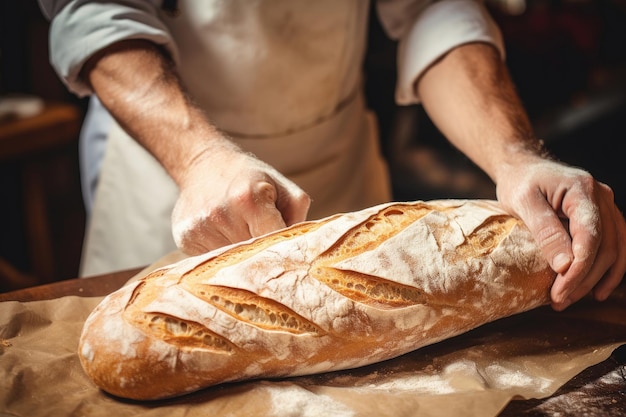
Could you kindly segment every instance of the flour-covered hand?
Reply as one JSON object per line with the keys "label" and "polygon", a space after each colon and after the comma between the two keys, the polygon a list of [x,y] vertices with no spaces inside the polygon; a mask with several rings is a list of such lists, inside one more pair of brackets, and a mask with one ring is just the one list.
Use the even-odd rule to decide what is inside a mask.
{"label": "flour-covered hand", "polygon": [[179,248],[191,255],[202,253],[219,247],[249,239],[305,220],[311,200],[306,193],[272,167],[249,154],[239,151],[228,150],[219,154],[203,155],[196,159],[188,169],[180,183],[180,194],[172,214],[172,228],[175,241]]}
{"label": "flour-covered hand", "polygon": [[626,224],[623,216],[615,204],[613,192],[610,187],[596,180],[587,171],[539,157],[508,167],[506,175],[500,177],[497,186],[498,198],[506,209],[523,220],[532,232],[551,266],[558,274],[551,291],[552,306],[560,311],[592,291],[597,300],[605,300],[621,281],[626,271]]}

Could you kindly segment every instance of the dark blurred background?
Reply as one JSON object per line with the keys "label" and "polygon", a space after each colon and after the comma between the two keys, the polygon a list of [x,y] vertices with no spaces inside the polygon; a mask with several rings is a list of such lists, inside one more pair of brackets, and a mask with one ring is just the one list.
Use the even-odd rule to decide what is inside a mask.
{"label": "dark blurred background", "polygon": [[[34,117],[25,119],[2,113],[0,120],[0,292],[43,283],[77,277],[84,229],[85,215],[79,183],[77,148],[78,133],[87,102],[70,95],[49,66],[47,39],[48,23],[43,17],[35,0],[0,0],[0,98],[34,96],[44,103],[43,111]],[[618,206],[623,210],[626,206],[626,182],[623,177],[625,138],[622,123],[626,118],[626,1],[613,0],[599,1],[492,0],[486,2],[503,33],[506,45],[508,66],[537,132],[555,157],[565,162],[585,168],[614,189]],[[373,12],[365,67],[367,95],[370,107],[378,114],[382,147],[391,167],[396,200],[494,197],[494,185],[469,161],[446,142],[427,118],[420,106],[397,107],[393,100],[395,77],[395,45],[384,34]]]}

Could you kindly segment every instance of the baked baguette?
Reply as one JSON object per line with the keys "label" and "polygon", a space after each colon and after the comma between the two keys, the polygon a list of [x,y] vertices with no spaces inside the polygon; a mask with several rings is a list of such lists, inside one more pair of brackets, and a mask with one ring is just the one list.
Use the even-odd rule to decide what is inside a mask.
{"label": "baked baguette", "polygon": [[155,399],[175,396],[227,381],[301,375],[358,367],[391,358],[459,334],[494,320],[548,303],[549,290],[555,276],[536,245],[529,231],[520,221],[506,214],[496,202],[484,200],[444,200],[428,202],[392,203],[301,224],[164,267],[106,297],[85,322],[78,353],[84,370],[100,388],[114,395],[134,399]]}

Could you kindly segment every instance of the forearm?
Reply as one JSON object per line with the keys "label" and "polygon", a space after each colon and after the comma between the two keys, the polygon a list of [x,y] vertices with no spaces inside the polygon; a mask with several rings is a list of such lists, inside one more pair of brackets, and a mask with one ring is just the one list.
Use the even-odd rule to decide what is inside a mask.
{"label": "forearm", "polygon": [[234,145],[222,137],[185,93],[171,61],[156,45],[146,41],[135,40],[120,42],[109,47],[91,59],[84,68],[83,75],[89,82],[99,98],[123,128],[158,160],[177,183],[184,180],[185,168],[198,158],[207,154],[215,154],[226,149],[234,149]]}
{"label": "forearm", "polygon": [[509,163],[517,163],[525,158],[535,158],[543,153],[540,142],[535,137],[525,111],[517,95],[507,70],[494,46],[481,43],[473,43],[461,46],[451,51],[429,68],[416,84],[417,91],[429,116],[445,136],[489,175],[496,182]]}

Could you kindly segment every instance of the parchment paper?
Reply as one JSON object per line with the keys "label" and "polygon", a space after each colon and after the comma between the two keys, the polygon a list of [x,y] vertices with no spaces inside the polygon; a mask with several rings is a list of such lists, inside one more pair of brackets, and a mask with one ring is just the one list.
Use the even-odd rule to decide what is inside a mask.
{"label": "parchment paper", "polygon": [[540,398],[549,396],[570,379],[588,367],[604,361],[619,346],[626,343],[626,292],[623,284],[605,303],[585,299],[559,314],[546,307],[491,323],[465,334],[385,362],[353,370],[278,380],[263,380],[218,386],[176,399],[154,402],[132,402],[112,397],[97,389],[82,371],[76,352],[79,337],[84,320],[102,298],[63,297],[59,299],[24,303],[0,302],[0,415],[29,417],[48,416],[232,416],[301,416],[305,417],[322,416],[344,417],[355,416],[398,417],[407,416],[496,416],[512,398]]}

